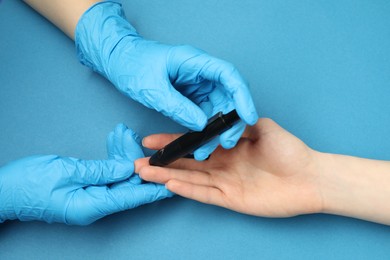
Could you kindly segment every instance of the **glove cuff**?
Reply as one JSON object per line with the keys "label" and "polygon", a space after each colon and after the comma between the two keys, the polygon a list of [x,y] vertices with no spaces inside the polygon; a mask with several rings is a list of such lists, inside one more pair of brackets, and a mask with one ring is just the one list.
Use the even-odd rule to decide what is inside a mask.
{"label": "glove cuff", "polygon": [[136,38],[140,38],[134,27],[126,20],[121,4],[109,1],[111,2],[100,2],[90,7],[82,16],[78,22],[75,32],[75,42],[77,55],[80,62],[88,67],[108,78],[108,74],[106,69],[112,52],[120,41],[127,36],[132,36]]}
{"label": "glove cuff", "polygon": [[[13,220],[17,219],[17,216],[14,209],[13,205],[8,205],[10,204],[6,202],[6,198],[5,198],[2,196],[0,196],[0,224],[8,220]],[[1,189],[0,191],[0,195],[1,195]]]}

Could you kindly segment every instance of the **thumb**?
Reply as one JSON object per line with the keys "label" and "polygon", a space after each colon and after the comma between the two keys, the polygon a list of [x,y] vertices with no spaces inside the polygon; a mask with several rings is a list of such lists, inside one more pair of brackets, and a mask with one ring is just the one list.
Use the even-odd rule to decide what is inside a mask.
{"label": "thumb", "polygon": [[113,212],[125,210],[130,209],[169,197],[173,197],[173,193],[166,189],[164,185],[152,183],[147,183],[143,184],[135,185],[129,182],[122,182],[112,186],[110,189],[112,202],[112,208]]}
{"label": "thumb", "polygon": [[253,141],[257,141],[259,139],[263,136],[272,133],[277,133],[275,132],[282,133],[286,133],[291,134],[283,128],[278,124],[276,122],[269,118],[261,118],[252,126],[247,126],[242,136],[243,138],[247,138]]}
{"label": "thumb", "polygon": [[71,178],[74,183],[85,185],[102,185],[117,182],[125,179],[129,177],[133,174],[134,170],[134,166],[133,162],[126,160],[75,160],[73,164],[74,169]]}
{"label": "thumb", "polygon": [[148,183],[146,184],[136,184],[125,181],[114,184],[110,187],[104,186],[91,186],[87,187],[82,196],[77,197],[79,204],[83,205],[83,209],[75,211],[68,210],[69,214],[68,214],[66,222],[72,224],[85,225],[93,222],[105,216],[118,212],[134,208],[138,206],[173,196],[173,193],[166,189],[164,185]]}

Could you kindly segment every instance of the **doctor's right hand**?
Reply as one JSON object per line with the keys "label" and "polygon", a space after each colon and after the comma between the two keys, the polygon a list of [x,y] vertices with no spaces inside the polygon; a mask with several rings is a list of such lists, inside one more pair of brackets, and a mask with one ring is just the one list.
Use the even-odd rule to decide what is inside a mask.
{"label": "doctor's right hand", "polygon": [[225,148],[231,148],[235,146],[247,124],[253,125],[257,121],[258,116],[247,85],[235,67],[229,63],[211,56],[203,51],[187,45],[181,45],[175,46],[163,44],[142,38],[125,18],[121,5],[110,2],[102,2],[93,6],[82,15],[76,28],[75,39],[78,57],[81,62],[109,79],[122,93],[150,108],[154,109],[169,117],[178,123],[190,129],[199,131],[205,127],[208,118],[219,112],[226,113],[236,109],[242,121],[208,144],[198,149],[194,154],[196,159],[200,160],[204,159],[220,144]]}

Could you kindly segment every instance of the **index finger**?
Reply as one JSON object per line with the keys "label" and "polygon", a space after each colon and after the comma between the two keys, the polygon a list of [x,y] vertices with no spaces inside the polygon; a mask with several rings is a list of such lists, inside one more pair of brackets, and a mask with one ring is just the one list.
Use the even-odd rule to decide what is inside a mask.
{"label": "index finger", "polygon": [[142,168],[153,168],[157,169],[159,168],[182,169],[186,170],[203,171],[208,169],[208,167],[209,161],[197,161],[193,159],[182,158],[177,160],[178,161],[173,162],[165,167],[155,166],[151,166],[149,163],[150,157],[144,157],[146,158],[141,158],[136,160],[134,163],[135,168],[134,173],[139,173],[140,172]]}

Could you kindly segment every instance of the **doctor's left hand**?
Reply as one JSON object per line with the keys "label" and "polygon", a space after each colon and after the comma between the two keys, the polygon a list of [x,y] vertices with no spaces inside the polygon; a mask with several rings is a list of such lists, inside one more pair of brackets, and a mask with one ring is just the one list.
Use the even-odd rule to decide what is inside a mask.
{"label": "doctor's left hand", "polygon": [[0,169],[0,222],[17,219],[24,221],[37,220],[49,222],[60,222],[75,225],[87,225],[107,215],[132,208],[161,199],[172,196],[171,192],[167,191],[163,185],[142,182],[138,175],[134,174],[134,166],[133,161],[144,156],[139,144],[138,135],[120,123],[114,131],[109,134],[107,144],[109,160],[83,160],[52,155],[44,156],[34,156],[11,162]]}

